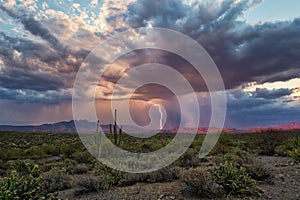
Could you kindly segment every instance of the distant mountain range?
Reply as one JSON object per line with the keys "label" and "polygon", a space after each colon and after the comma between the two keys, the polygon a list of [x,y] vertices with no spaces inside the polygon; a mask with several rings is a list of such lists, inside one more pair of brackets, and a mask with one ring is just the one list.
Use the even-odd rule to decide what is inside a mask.
{"label": "distant mountain range", "polygon": [[251,127],[243,129],[246,130],[248,132],[258,132],[272,129],[273,130],[283,131],[300,130],[300,123],[296,122],[291,122],[291,123],[279,125],[274,125],[266,127]]}
{"label": "distant mountain range", "polygon": [[[0,125],[0,130],[5,131],[16,131],[35,132],[52,132],[67,133],[76,132],[75,124],[74,120],[70,120],[72,121],[66,121],[50,124],[44,124],[35,126],[33,125],[18,126],[8,125]],[[88,121],[82,120],[84,121],[78,121],[85,125],[83,126],[89,131],[95,131],[96,129],[96,123],[93,123]]]}
{"label": "distant mountain range", "polygon": [[[71,120],[72,121],[66,121],[50,124],[44,124],[35,126],[33,125],[18,126],[8,125],[0,125],[0,131],[11,131],[34,132],[47,132],[68,133],[72,133],[76,132],[75,121]],[[223,131],[229,133],[234,133],[259,132],[271,129],[276,130],[288,131],[295,130],[300,130],[300,123],[296,122],[291,122],[291,123],[280,125],[274,125],[266,127],[250,127],[242,129],[227,128],[223,128]],[[94,133],[96,130],[96,126],[97,126],[95,122],[90,122],[85,120],[76,121],[85,132],[89,132]],[[189,133],[197,131],[198,134],[205,134],[209,128],[206,127],[201,127],[196,130],[192,128],[183,128],[183,132]],[[165,133],[171,132],[175,132],[178,130],[178,126],[174,128],[169,130],[165,130],[159,131]],[[102,130],[109,133],[109,125],[101,125]],[[127,130],[133,130],[133,127],[126,127]]]}

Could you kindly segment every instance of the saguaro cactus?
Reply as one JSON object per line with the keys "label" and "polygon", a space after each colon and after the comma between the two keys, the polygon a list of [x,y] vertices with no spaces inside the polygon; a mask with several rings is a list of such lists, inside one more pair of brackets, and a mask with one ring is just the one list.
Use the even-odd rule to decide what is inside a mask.
{"label": "saguaro cactus", "polygon": [[113,140],[115,145],[118,146],[121,144],[123,131],[122,130],[122,125],[119,129],[119,130],[118,132],[117,117],[117,110],[115,110],[114,124],[112,128],[112,126],[110,123],[110,135],[113,136]]}
{"label": "saguaro cactus", "polygon": [[101,144],[101,132],[99,132],[99,128],[100,124],[99,120],[97,121],[96,136],[96,150],[99,158],[99,156],[101,156],[102,149]]}
{"label": "saguaro cactus", "polygon": [[110,130],[109,138],[112,140],[113,137],[112,132],[112,124],[109,124]]}

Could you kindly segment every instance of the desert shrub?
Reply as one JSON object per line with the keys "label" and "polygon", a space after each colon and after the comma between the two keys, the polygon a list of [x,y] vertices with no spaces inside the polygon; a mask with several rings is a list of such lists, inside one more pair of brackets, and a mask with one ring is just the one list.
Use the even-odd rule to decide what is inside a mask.
{"label": "desert shrub", "polygon": [[300,148],[295,148],[292,150],[288,151],[288,155],[296,161],[298,161],[299,163],[300,159]]}
{"label": "desert shrub", "polygon": [[71,181],[70,177],[67,173],[65,169],[56,169],[54,168],[47,172],[42,175],[42,187],[45,191],[50,192],[60,191],[71,187]]}
{"label": "desert shrub", "polygon": [[203,142],[204,138],[202,135],[196,135],[196,136],[193,142],[190,147],[191,148],[195,149],[195,150],[199,151],[200,148]]}
{"label": "desert shrub", "polygon": [[83,187],[86,192],[92,191],[96,191],[108,189],[112,186],[117,185],[118,185],[123,178],[123,172],[107,167],[102,167],[97,169],[96,170],[97,176],[93,177],[88,177],[84,179],[80,180],[78,184]]}
{"label": "desert shrub", "polygon": [[15,169],[18,174],[23,175],[29,175],[29,174],[33,176],[34,177],[39,177],[41,173],[40,169],[39,169],[38,165],[33,164],[32,162],[18,161],[13,164],[13,168]]}
{"label": "desert shrub", "polygon": [[58,146],[54,144],[43,144],[42,146],[42,150],[48,155],[58,156],[60,154],[60,150],[59,146]]}
{"label": "desert shrub", "polygon": [[217,155],[229,153],[236,150],[237,148],[238,147],[230,146],[226,144],[217,143],[209,154],[210,155]]}
{"label": "desert shrub", "polygon": [[102,180],[104,179],[94,177],[86,176],[82,177],[81,177],[79,181],[78,180],[77,185],[83,188],[83,190],[80,190],[80,193],[96,192],[107,189],[109,188],[109,184],[106,182]]}
{"label": "desert shrub", "polygon": [[171,167],[167,167],[156,171],[144,174],[145,178],[146,176],[145,182],[150,182],[154,183],[159,182],[168,182],[179,178],[178,169],[178,168]]}
{"label": "desert shrub", "polygon": [[251,152],[252,150],[249,142],[248,141],[244,141],[240,140],[238,142],[238,148],[244,151]]}
{"label": "desert shrub", "polygon": [[212,155],[225,154],[234,151],[238,149],[239,143],[238,143],[234,141],[233,140],[231,135],[226,133],[222,133],[219,138],[218,143],[217,143],[209,154]]}
{"label": "desert shrub", "polygon": [[6,170],[2,169],[0,169],[0,176],[2,176],[6,174]]}
{"label": "desert shrub", "polygon": [[31,158],[40,159],[38,158],[43,158],[47,156],[46,154],[40,146],[33,146],[29,147],[26,151],[26,154]]}
{"label": "desert shrub", "polygon": [[276,148],[282,145],[288,141],[288,137],[287,134],[277,131],[270,130],[257,134],[256,135],[255,141],[257,141],[256,146],[257,144],[258,152],[259,154],[266,155],[272,155],[276,154]]}
{"label": "desert shrub", "polygon": [[217,165],[212,171],[213,177],[215,182],[220,185],[222,186],[226,193],[230,195],[235,194],[241,195],[252,194],[258,191],[259,191],[256,181],[251,178],[243,167],[239,166],[234,162],[229,162],[225,161],[227,162]]}
{"label": "desert shrub", "polygon": [[103,164],[98,162],[97,164],[96,162],[94,169],[95,167],[96,172],[101,180],[102,180],[103,184],[107,184],[109,186],[115,185],[119,184],[120,180],[123,178],[124,174],[124,173],[118,170],[113,169]]}
{"label": "desert shrub", "polygon": [[0,199],[23,199],[25,200],[30,199],[34,200],[45,199],[56,199],[56,195],[48,193],[41,189],[41,182],[40,171],[37,165],[31,163],[19,162],[15,165],[16,169],[11,172],[9,176],[0,179]]}
{"label": "desert shrub", "polygon": [[72,173],[75,167],[78,163],[75,161],[71,159],[66,158],[61,161],[56,162],[44,163],[43,164],[41,167],[41,168],[43,172],[47,172],[53,169],[61,169],[65,170],[67,174],[68,174]]}
{"label": "desert shrub", "polygon": [[124,173],[123,178],[120,180],[119,185],[124,186],[129,186],[134,184],[138,182],[148,183],[165,182],[169,182],[175,179],[177,179],[179,178],[180,168],[178,167],[165,167],[167,168],[160,169],[160,170],[148,173],[142,173],[136,174],[128,173]]}
{"label": "desert shrub", "polygon": [[65,163],[63,162],[54,162],[50,163],[44,163],[41,167],[42,172],[47,172],[54,168],[61,168],[59,167],[63,168],[65,165]]}
{"label": "desert shrub", "polygon": [[24,150],[17,148],[1,149],[0,147],[0,160],[1,158],[4,162],[9,160],[23,158],[25,153]]}
{"label": "desert shrub", "polygon": [[208,169],[202,168],[193,168],[195,169],[191,169],[183,171],[180,175],[181,180],[185,183],[187,187],[186,190],[188,192],[196,195],[200,197],[207,197],[211,198],[214,192],[213,190],[214,186],[212,176]]}
{"label": "desert shrub", "polygon": [[260,181],[271,177],[271,171],[267,168],[265,167],[264,163],[260,160],[254,157],[248,153],[243,151],[236,151],[234,152],[228,153],[223,155],[221,161],[222,162],[228,161],[229,162],[234,162],[239,166],[243,167],[245,170],[249,175],[252,178]]}
{"label": "desert shrub", "polygon": [[219,138],[218,143],[220,144],[224,144],[230,146],[236,146],[239,145],[232,140],[232,136],[230,134],[226,133],[222,133]]}
{"label": "desert shrub", "polygon": [[67,157],[67,158],[71,158],[72,154],[73,154],[81,149],[78,148],[78,145],[74,144],[62,144],[60,147],[60,153]]}
{"label": "desert shrub", "polygon": [[88,169],[87,165],[83,163],[76,165],[73,170],[73,174],[83,174],[87,173]]}
{"label": "desert shrub", "polygon": [[68,158],[66,158],[61,161],[48,163],[44,163],[41,167],[41,168],[43,172],[47,172],[53,170],[61,170],[66,171],[66,174],[74,174],[74,171],[75,167],[79,164],[76,161]]}
{"label": "desert shrub", "polygon": [[279,145],[281,146],[277,146],[275,149],[275,153],[280,156],[286,157],[290,155],[288,155],[288,150],[287,150],[285,145]]}
{"label": "desert shrub", "polygon": [[151,152],[159,149],[163,147],[164,146],[161,142],[157,141],[159,142],[155,142],[147,141],[148,142],[144,142],[139,145],[139,149],[143,152]]}
{"label": "desert shrub", "polygon": [[5,163],[5,161],[1,159],[0,160],[0,169],[5,169],[3,167]]}
{"label": "desert shrub", "polygon": [[198,151],[194,149],[190,148],[175,162],[181,167],[188,168],[192,167],[196,167],[200,165],[200,160],[198,156]]}
{"label": "desert shrub", "polygon": [[62,168],[64,168],[68,174],[72,174],[73,173],[76,166],[77,165],[79,164],[75,161],[76,160],[66,158],[66,159],[63,160],[63,164],[64,164]]}
{"label": "desert shrub", "polygon": [[[119,185],[122,186],[130,186],[136,184],[138,182],[146,182],[143,180],[146,180],[145,175],[143,174],[126,173],[125,174],[124,172],[123,178],[120,180]],[[144,181],[141,181],[142,180]]]}
{"label": "desert shrub", "polygon": [[285,144],[286,148],[286,149],[290,150],[292,149],[299,148],[300,146],[300,137],[298,136],[294,137],[293,137],[288,141],[289,142]]}
{"label": "desert shrub", "polygon": [[277,154],[284,156],[289,156],[295,160],[298,161],[300,160],[299,156],[300,142],[300,137],[296,136],[297,137],[293,137],[286,143],[277,147],[275,151],[276,151]]}
{"label": "desert shrub", "polygon": [[2,179],[0,179],[0,198],[3,199],[39,199],[39,178],[38,178],[31,176],[26,176],[28,177],[23,176],[19,176],[16,171],[12,171],[9,177],[5,177]]}
{"label": "desert shrub", "polygon": [[255,180],[262,181],[272,177],[271,172],[261,161],[258,161],[251,164],[246,164],[243,166],[251,178]]}
{"label": "desert shrub", "polygon": [[92,156],[88,151],[84,151],[82,152],[76,152],[72,154],[72,158],[79,163],[87,163],[85,164],[91,163],[94,158]]}

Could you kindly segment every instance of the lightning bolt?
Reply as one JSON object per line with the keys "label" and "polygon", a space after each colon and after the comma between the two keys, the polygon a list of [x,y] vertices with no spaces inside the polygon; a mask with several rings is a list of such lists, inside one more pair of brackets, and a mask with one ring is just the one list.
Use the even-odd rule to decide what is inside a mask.
{"label": "lightning bolt", "polygon": [[154,106],[155,107],[156,107],[160,114],[160,130],[164,129],[163,128],[163,114],[162,109],[160,104],[157,104],[150,101],[149,101],[145,103],[148,103]]}

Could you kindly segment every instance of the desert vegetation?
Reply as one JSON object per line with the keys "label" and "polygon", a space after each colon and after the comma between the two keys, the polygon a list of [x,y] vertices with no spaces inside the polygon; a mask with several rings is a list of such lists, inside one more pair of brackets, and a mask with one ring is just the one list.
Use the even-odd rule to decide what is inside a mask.
{"label": "desert vegetation", "polygon": [[[126,199],[130,197],[134,199],[162,199],[168,197],[193,199],[204,198],[250,198],[254,199],[267,198],[265,194],[274,187],[274,182],[286,178],[281,174],[277,174],[262,158],[270,156],[289,159],[293,166],[299,167],[300,155],[300,141],[299,132],[283,132],[271,131],[249,134],[222,134],[217,144],[206,159],[200,159],[196,157],[205,135],[197,135],[192,145],[178,160],[169,166],[158,171],[139,174],[131,174],[112,169],[97,161],[85,148],[76,134],[4,132],[0,132],[0,199],[92,199],[96,196],[101,199],[115,199],[122,198]],[[146,139],[135,138],[123,133],[121,127],[118,132],[116,121],[107,136],[120,147],[135,152],[150,152],[158,149],[169,143],[175,134],[159,134],[153,137]]]}

